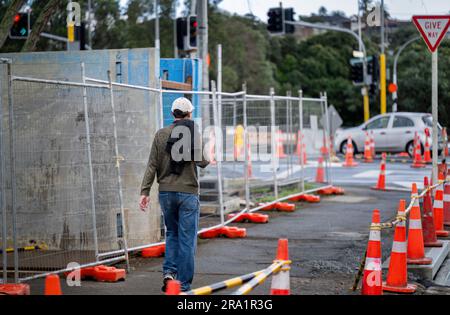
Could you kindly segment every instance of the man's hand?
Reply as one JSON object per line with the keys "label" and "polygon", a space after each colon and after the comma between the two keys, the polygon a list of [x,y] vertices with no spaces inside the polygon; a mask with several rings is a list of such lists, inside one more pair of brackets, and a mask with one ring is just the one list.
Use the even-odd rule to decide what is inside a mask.
{"label": "man's hand", "polygon": [[148,207],[150,199],[149,196],[141,195],[139,203],[140,208],[143,212]]}

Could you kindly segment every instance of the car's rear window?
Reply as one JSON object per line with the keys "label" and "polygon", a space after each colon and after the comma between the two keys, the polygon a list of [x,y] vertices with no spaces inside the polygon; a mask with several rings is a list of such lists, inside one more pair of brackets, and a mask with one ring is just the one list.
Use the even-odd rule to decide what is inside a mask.
{"label": "car's rear window", "polygon": [[[422,116],[422,120],[426,126],[432,128],[433,126],[432,122],[433,120],[431,115],[424,115],[426,116]],[[438,128],[441,129],[441,127],[439,123],[438,124]]]}

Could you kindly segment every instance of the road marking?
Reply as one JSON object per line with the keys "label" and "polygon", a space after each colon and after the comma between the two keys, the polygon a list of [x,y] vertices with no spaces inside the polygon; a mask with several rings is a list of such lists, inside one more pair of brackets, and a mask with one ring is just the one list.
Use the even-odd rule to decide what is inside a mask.
{"label": "road marking", "polygon": [[[378,178],[380,171],[378,170],[371,170],[367,171],[359,173],[352,175],[353,178]],[[393,171],[386,171],[385,174],[388,175],[393,173]]]}

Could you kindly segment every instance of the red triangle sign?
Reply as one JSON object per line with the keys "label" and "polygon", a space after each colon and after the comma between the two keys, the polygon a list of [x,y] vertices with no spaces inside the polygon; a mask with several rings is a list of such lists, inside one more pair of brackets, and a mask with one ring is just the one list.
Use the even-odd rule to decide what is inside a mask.
{"label": "red triangle sign", "polygon": [[433,16],[412,16],[413,21],[431,52],[435,52],[443,38],[444,38],[450,25],[450,15],[437,15]]}

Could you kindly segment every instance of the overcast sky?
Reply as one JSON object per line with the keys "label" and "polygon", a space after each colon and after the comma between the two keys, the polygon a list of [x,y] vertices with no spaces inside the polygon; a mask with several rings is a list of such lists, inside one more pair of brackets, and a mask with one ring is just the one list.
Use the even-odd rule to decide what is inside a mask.
{"label": "overcast sky", "polygon": [[[421,14],[448,14],[450,11],[450,0],[385,0],[385,6],[392,16],[401,19],[410,19],[412,15]],[[297,15],[308,15],[312,13],[317,13],[319,8],[322,6],[326,7],[328,11],[334,11],[339,10],[344,12],[348,16],[352,15],[357,13],[357,6],[358,0],[283,0],[283,7],[293,7]],[[251,12],[262,20],[267,21],[267,12],[270,7],[275,7],[279,5],[280,0],[223,0],[219,7],[233,13],[237,13],[242,15]],[[126,4],[128,0],[121,0],[122,5]],[[182,8],[179,8],[179,15],[180,17]]]}

